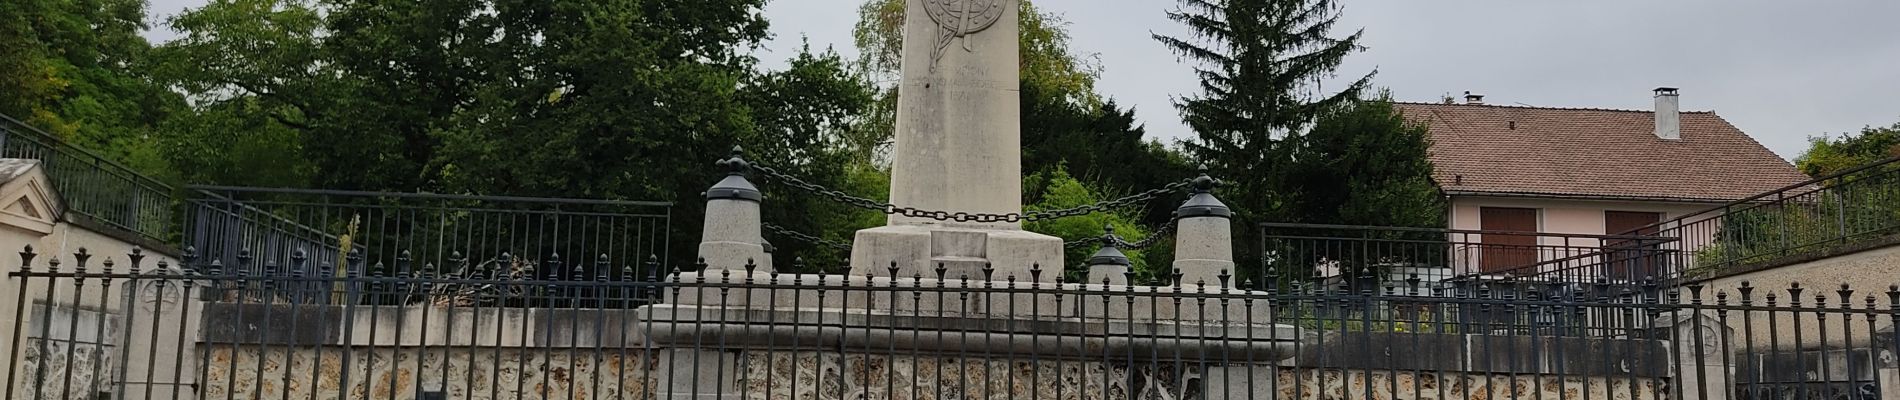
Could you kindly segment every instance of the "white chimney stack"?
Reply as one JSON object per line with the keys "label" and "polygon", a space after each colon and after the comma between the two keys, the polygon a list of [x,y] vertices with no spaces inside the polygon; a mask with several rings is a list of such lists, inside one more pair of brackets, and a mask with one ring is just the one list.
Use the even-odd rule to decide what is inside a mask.
{"label": "white chimney stack", "polygon": [[1467,105],[1484,105],[1483,99],[1485,96],[1481,94],[1474,94],[1469,91],[1465,91],[1464,95]]}
{"label": "white chimney stack", "polygon": [[1667,87],[1659,87],[1654,90],[1655,108],[1655,135],[1664,140],[1681,140],[1681,135],[1679,97],[1677,88]]}

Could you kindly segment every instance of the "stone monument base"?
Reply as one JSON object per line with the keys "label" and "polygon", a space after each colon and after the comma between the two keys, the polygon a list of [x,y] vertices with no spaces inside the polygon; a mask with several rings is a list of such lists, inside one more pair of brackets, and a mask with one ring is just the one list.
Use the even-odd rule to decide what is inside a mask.
{"label": "stone monument base", "polygon": [[[890,276],[893,262],[897,269],[896,278],[916,277],[937,278],[939,265],[945,269],[942,278],[985,280],[984,268],[989,265],[994,270],[989,280],[1006,281],[1013,276],[1017,282],[1053,282],[1062,274],[1064,244],[1061,238],[1013,229],[962,228],[930,225],[893,225],[857,231],[851,259],[851,276]],[[1041,274],[1031,273],[1036,266],[1041,266]]]}

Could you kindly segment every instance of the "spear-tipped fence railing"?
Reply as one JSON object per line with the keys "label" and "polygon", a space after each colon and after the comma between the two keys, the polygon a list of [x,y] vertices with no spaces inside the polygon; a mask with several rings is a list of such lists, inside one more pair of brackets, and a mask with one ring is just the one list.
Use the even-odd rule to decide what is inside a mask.
{"label": "spear-tipped fence railing", "polygon": [[[759,265],[664,267],[653,258],[620,259],[578,255],[536,264],[534,274],[464,270],[453,267],[491,256],[399,256],[413,268],[334,275],[283,273],[197,258],[176,265],[141,254],[40,254],[28,249],[4,277],[8,290],[0,318],[19,320],[9,330],[6,398],[281,399],[285,398],[706,399],[984,398],[989,399],[1227,399],[1557,398],[1700,399],[1866,398],[1900,389],[1900,371],[1888,355],[1899,354],[1900,288],[1708,287],[1688,285],[1651,291],[1589,293],[1549,290],[1542,283],[1449,296],[1415,284],[1360,291],[1247,281],[1137,287],[1042,281],[1034,276],[929,276],[792,275],[761,270]],[[299,289],[341,288],[353,301],[321,305],[294,301]]]}
{"label": "spear-tipped fence railing", "polygon": [[52,134],[5,115],[0,115],[0,158],[37,159],[64,207],[62,211],[82,216],[91,222],[140,236],[155,243],[171,243],[177,239],[178,229],[176,190],[170,186],[96,153],[71,144]]}
{"label": "spear-tipped fence railing", "polygon": [[1604,243],[1601,250],[1578,259],[1554,260],[1518,267],[1506,272],[1529,279],[1602,276],[1595,271],[1635,265],[1668,287],[1798,262],[1814,257],[1900,244],[1900,156],[1676,217],[1656,224],[1616,234],[1633,238]]}

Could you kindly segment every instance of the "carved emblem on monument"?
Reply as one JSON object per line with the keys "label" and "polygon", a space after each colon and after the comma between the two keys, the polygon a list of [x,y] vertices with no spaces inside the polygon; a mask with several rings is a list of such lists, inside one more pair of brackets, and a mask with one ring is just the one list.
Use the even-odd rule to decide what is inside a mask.
{"label": "carved emblem on monument", "polygon": [[[1006,7],[1004,0],[922,0],[927,14],[939,27],[939,34],[933,56],[933,64],[941,59],[947,49],[956,39],[983,31],[991,27],[1001,19]],[[964,45],[965,51],[974,51],[966,39]]]}

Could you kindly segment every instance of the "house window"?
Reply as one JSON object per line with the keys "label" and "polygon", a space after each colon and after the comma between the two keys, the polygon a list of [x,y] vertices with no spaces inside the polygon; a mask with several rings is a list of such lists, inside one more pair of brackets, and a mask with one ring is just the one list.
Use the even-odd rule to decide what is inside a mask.
{"label": "house window", "polygon": [[1483,231],[1479,252],[1480,272],[1489,273],[1510,271],[1519,272],[1534,272],[1529,268],[1538,262],[1537,245],[1538,218],[1539,210],[1531,208],[1512,208],[1484,207],[1480,210],[1480,224]]}
{"label": "house window", "polygon": [[1663,220],[1663,213],[1650,212],[1605,211],[1606,234],[1614,236],[1605,240],[1604,276],[1612,281],[1635,282],[1654,276],[1659,272],[1662,261],[1659,240],[1643,238],[1658,235],[1658,230],[1655,225]]}

